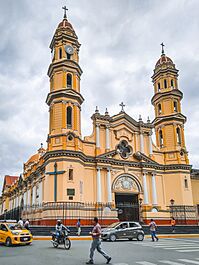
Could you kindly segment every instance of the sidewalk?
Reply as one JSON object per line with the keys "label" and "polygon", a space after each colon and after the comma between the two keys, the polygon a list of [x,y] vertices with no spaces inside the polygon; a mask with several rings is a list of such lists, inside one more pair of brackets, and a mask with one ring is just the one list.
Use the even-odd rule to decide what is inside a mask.
{"label": "sidewalk", "polygon": [[[157,236],[160,238],[199,238],[199,234],[161,234]],[[81,237],[75,236],[69,236],[70,240],[92,240],[91,236],[79,236]],[[52,237],[50,236],[33,236],[33,239],[36,240],[51,240]],[[145,235],[145,238],[151,238],[151,236],[149,235]]]}

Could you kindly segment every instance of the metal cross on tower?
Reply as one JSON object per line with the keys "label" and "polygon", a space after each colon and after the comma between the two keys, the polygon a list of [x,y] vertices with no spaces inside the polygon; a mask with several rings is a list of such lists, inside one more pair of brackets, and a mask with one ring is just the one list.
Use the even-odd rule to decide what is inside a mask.
{"label": "metal cross on tower", "polygon": [[66,11],[68,11],[67,7],[65,6],[61,8],[64,10],[64,18],[67,18]]}
{"label": "metal cross on tower", "polygon": [[53,175],[54,175],[54,200],[56,203],[57,199],[57,176],[58,174],[62,174],[66,172],[64,171],[57,171],[57,164],[55,161],[54,168],[54,172],[46,172],[46,174]]}
{"label": "metal cross on tower", "polygon": [[163,42],[160,44],[162,47],[162,56],[164,53],[164,46],[165,46]]}
{"label": "metal cross on tower", "polygon": [[121,104],[118,105],[121,106],[121,112],[124,112],[124,109],[125,105],[122,101]]}

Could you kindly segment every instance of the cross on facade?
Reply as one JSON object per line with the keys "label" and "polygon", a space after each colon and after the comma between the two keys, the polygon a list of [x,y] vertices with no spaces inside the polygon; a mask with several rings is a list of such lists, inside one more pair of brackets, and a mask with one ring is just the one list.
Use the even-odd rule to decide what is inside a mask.
{"label": "cross on facade", "polygon": [[67,7],[65,6],[61,8],[64,10],[64,18],[67,18],[66,11],[68,11]]}
{"label": "cross on facade", "polygon": [[162,54],[164,54],[164,46],[165,46],[163,42],[160,44],[162,47]]}
{"label": "cross on facade", "polygon": [[124,109],[125,105],[122,101],[121,104],[118,105],[121,106],[121,112],[124,112]]}
{"label": "cross on facade", "polygon": [[64,171],[57,171],[57,164],[55,161],[54,168],[54,172],[46,172],[46,174],[53,175],[54,175],[54,200],[56,203],[57,199],[57,176],[58,174],[62,174],[66,172]]}

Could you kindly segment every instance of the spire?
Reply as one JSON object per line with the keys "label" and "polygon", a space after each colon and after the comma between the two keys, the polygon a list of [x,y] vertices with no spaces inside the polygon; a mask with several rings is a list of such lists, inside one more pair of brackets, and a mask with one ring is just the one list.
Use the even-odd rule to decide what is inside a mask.
{"label": "spire", "polygon": [[65,6],[61,8],[64,10],[64,19],[67,19],[66,11],[68,11],[67,7]]}
{"label": "spire", "polygon": [[162,47],[162,52],[161,50],[163,56],[164,54],[165,56],[164,50],[164,46],[165,46],[163,42],[160,44]]}

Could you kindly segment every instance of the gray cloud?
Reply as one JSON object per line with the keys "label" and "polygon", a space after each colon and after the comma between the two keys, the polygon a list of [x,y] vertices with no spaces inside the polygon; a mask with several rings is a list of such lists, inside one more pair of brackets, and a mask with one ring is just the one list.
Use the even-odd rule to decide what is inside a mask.
{"label": "gray cloud", "polygon": [[[69,2],[69,18],[82,44],[80,54],[80,64],[84,72],[82,76],[81,91],[85,99],[82,109],[82,115],[83,135],[89,135],[92,130],[92,122],[88,118],[94,112],[95,106],[99,105],[102,114],[107,106],[111,115],[120,111],[119,104],[123,100],[126,104],[126,111],[136,119],[140,113],[146,121],[148,113],[153,120],[154,112],[150,102],[153,92],[151,77],[155,63],[160,55],[160,44],[163,40],[166,44],[166,54],[173,59],[179,71],[179,77],[180,87],[184,94],[183,105],[183,112],[188,119],[185,129],[187,147],[190,153],[190,163],[197,167],[199,166],[199,155],[197,151],[199,147],[199,136],[197,130],[199,126],[198,116],[199,88],[198,90],[199,78],[198,72],[199,64],[198,53],[199,1],[172,0],[161,2],[157,0],[150,1],[112,0],[107,1],[87,0],[75,0]],[[56,28],[62,17],[61,7],[66,1],[35,1],[21,0],[17,1],[9,0],[0,2],[0,30],[1,34],[0,51],[0,175],[9,174],[20,174],[23,164],[39,147],[41,141],[45,143],[48,131],[48,109],[45,103],[46,96],[49,90],[49,82],[46,74],[50,60],[50,53],[49,44]]]}

